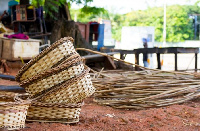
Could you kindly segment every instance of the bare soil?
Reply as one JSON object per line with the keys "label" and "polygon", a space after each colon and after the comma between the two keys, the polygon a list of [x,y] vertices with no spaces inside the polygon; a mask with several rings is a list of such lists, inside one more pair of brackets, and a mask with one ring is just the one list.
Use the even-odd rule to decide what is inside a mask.
{"label": "bare soil", "polygon": [[[125,131],[200,131],[200,99],[195,99],[197,100],[187,102],[187,103],[158,108],[153,108],[142,110],[136,110],[116,109],[106,106],[101,106],[94,102],[92,97],[85,99],[85,104],[82,108],[80,116],[80,120],[78,123],[74,124],[49,123],[44,123],[36,122],[26,123],[26,128],[20,130],[27,131],[72,131],[76,130],[81,131],[99,131],[103,130],[108,131],[118,130]],[[18,83],[13,81],[5,80],[0,79],[0,85],[18,85]],[[12,73],[10,74],[14,75],[17,73]]]}

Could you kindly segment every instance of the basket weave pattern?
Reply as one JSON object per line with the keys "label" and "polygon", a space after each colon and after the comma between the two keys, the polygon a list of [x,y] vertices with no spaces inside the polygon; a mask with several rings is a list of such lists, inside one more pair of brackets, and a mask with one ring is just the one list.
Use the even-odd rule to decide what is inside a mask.
{"label": "basket weave pattern", "polygon": [[[59,90],[52,92],[42,97],[40,101],[51,103],[78,103],[82,101],[87,97],[91,96],[94,92],[95,91],[92,85],[91,78],[90,80],[90,75],[87,75],[75,83],[71,84],[73,85],[67,84],[63,85]],[[63,87],[64,89],[64,90],[62,89]]]}
{"label": "basket weave pattern", "polygon": [[19,72],[16,78],[16,80],[20,81],[20,86],[24,87],[25,89],[30,95],[34,100],[29,108],[27,116],[27,121],[33,121],[54,122],[73,123],[79,121],[79,116],[81,109],[81,104],[86,97],[88,97],[94,93],[95,89],[92,84],[89,73],[89,68],[84,65],[81,57],[75,50],[73,46],[73,42],[72,38],[67,37],[57,41],[53,45],[46,49],[24,66]]}
{"label": "basket weave pattern", "polygon": [[[58,62],[65,56],[67,56],[76,52],[75,51],[74,49],[68,50],[67,47],[72,47],[74,46],[69,44],[72,44],[68,42],[68,44],[63,44],[67,46],[66,47],[62,45],[58,46],[58,48],[57,48],[52,51],[47,55],[46,55],[35,64],[29,68],[30,69],[26,71],[22,76],[20,80],[23,80],[33,76],[37,73],[38,73],[42,72],[48,69],[54,65]],[[54,56],[56,57],[51,57]]]}
{"label": "basket weave pattern", "polygon": [[19,129],[20,128],[24,128],[25,126],[25,121],[27,113],[28,108],[30,103],[30,101],[25,101],[17,97],[18,94],[14,94],[13,92],[12,96],[10,93],[4,92],[0,92],[0,126],[1,128],[5,128],[9,130]]}
{"label": "basket weave pattern", "polygon": [[61,60],[62,60],[62,58],[67,56],[72,55],[76,52],[72,44],[73,40],[71,37],[66,37],[57,41],[49,47],[42,51],[39,55],[35,57],[24,66],[21,68],[17,76],[16,75],[16,79],[19,83],[20,82],[30,77],[32,77],[38,73],[39,73],[51,68],[54,65]]}
{"label": "basket weave pattern", "polygon": [[[25,86],[26,91],[29,93],[30,93],[31,96],[35,95],[40,92],[54,86],[59,84],[60,83],[73,77],[76,75],[79,75],[84,69],[84,67],[82,63],[81,65],[75,66],[72,67],[67,70],[64,70],[58,74],[56,74],[52,75],[45,79],[42,79],[36,82],[29,85],[30,86]],[[23,84],[22,87],[24,87]]]}
{"label": "basket weave pattern", "polygon": [[78,122],[79,120],[79,115],[81,110],[81,106],[83,106],[79,104],[70,106],[61,104],[58,104],[54,105],[46,103],[45,106],[39,103],[36,102],[32,104],[28,111],[27,121],[28,120],[29,121],[39,121],[37,120],[44,122],[56,122],[67,123],[71,123]]}

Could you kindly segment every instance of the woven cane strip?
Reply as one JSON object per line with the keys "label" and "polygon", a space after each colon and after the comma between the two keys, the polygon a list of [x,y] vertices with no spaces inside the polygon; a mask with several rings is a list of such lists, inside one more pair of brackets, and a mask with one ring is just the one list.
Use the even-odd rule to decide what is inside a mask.
{"label": "woven cane strip", "polygon": [[66,38],[62,38],[54,43],[49,47],[45,49],[38,55],[32,59],[20,69],[18,75],[17,73],[16,80],[19,81],[20,81],[20,78],[23,73],[34,64],[35,64],[36,60],[37,61],[47,54],[58,46],[64,43],[64,42],[68,42],[69,41],[73,42],[73,38],[69,37],[64,37]]}
{"label": "woven cane strip", "polygon": [[60,119],[56,118],[50,118],[46,119],[48,118],[36,117],[29,117],[25,120],[31,122],[44,122],[51,123],[49,122],[54,123],[62,123],[66,124],[67,123],[68,124],[75,123],[79,122],[79,117],[70,119],[68,118],[58,118]]}
{"label": "woven cane strip", "polygon": [[10,109],[6,109],[8,110],[3,109],[5,110],[0,110],[0,114],[4,114],[13,113],[22,112],[26,112],[28,110],[18,110],[14,109],[16,110]]}
{"label": "woven cane strip", "polygon": [[82,78],[89,72],[89,68],[85,68],[87,69],[83,71],[82,74],[81,74],[76,77],[70,79],[61,83],[59,83],[59,84],[47,89],[48,90],[44,90],[41,92],[32,97],[33,98],[37,99],[41,98],[46,95],[50,94],[55,91],[59,90],[60,88],[64,88],[68,86],[69,86],[75,82],[77,82]]}
{"label": "woven cane strip", "polygon": [[33,77],[27,79],[21,82],[20,81],[20,86],[25,87],[29,86],[31,84],[41,80],[41,79],[45,79],[50,76],[53,75],[55,75],[63,71],[64,70],[66,70],[70,68],[71,67],[79,65],[82,63],[82,58],[78,55],[73,55],[72,57],[71,55],[67,62],[54,68],[48,70],[38,74]]}
{"label": "woven cane strip", "polygon": [[41,100],[42,102],[55,103],[77,103],[82,101],[87,97],[91,96],[95,91],[95,89],[92,84],[89,73],[87,74],[79,81],[65,88],[61,88],[58,90],[48,95],[45,95]]}
{"label": "woven cane strip", "polygon": [[10,106],[11,109],[13,107],[11,106],[17,105],[24,106],[22,105],[27,105],[31,103],[31,101],[27,99],[28,100],[23,100],[20,98],[18,97],[21,96],[27,96],[26,92],[25,94],[20,94],[11,92],[7,92],[1,91],[0,94],[0,107],[1,107],[5,108]]}
{"label": "woven cane strip", "polygon": [[[26,77],[31,71],[35,71],[35,73],[37,73],[41,71],[41,70],[45,70],[47,68],[51,68],[52,66],[63,58],[63,56],[66,56],[77,52],[74,50],[73,43],[72,45],[73,39],[70,37],[66,37],[59,40],[53,44],[49,47],[42,51],[41,53],[31,60],[21,68],[16,77],[17,82],[18,81],[25,79],[24,77]],[[48,65],[45,69],[45,66],[47,63]],[[39,69],[38,71],[38,67],[39,65]]]}
{"label": "woven cane strip", "polygon": [[32,106],[47,107],[51,107],[66,108],[81,108],[84,104],[84,102],[78,103],[77,104],[73,103],[70,104],[66,103],[47,103],[35,101],[34,100],[31,104]]}
{"label": "woven cane strip", "polygon": [[51,67],[54,68],[58,66],[68,62],[76,58],[81,58],[82,62],[83,60],[80,55],[76,52],[73,54],[70,55],[72,56],[66,56],[64,57],[54,65]]}
{"label": "woven cane strip", "polygon": [[31,95],[29,96],[33,96],[40,92],[44,91],[42,90],[47,90],[49,88],[59,84],[60,83],[61,83],[69,79],[81,74],[82,73],[84,69],[84,65],[82,64],[80,65],[75,66],[68,68],[70,69],[64,70],[61,72],[57,74],[54,74],[48,77],[38,81],[31,84],[26,87],[25,88],[26,92],[27,92]]}
{"label": "woven cane strip", "polygon": [[65,56],[72,54],[76,52],[72,44],[73,43],[67,42],[69,43],[65,43],[59,46],[50,52],[38,61],[33,65],[25,72],[24,73],[20,79],[20,81],[21,81],[30,77],[32,77],[37,74],[46,70],[50,68],[59,61]]}
{"label": "woven cane strip", "polygon": [[82,108],[66,108],[50,107],[46,107],[34,106],[30,106],[30,108],[28,110],[27,119],[29,120],[33,120],[35,119],[39,121],[41,120],[54,121],[60,121],[65,120],[66,124],[69,119],[71,123],[72,122],[74,122],[70,120],[74,120],[75,123],[79,117],[79,116],[81,109]]}
{"label": "woven cane strip", "polygon": [[77,82],[83,78],[89,71],[89,68],[86,68],[81,74],[77,76],[62,82],[63,83],[60,83],[57,85],[51,87],[47,89],[42,91],[31,97],[32,98],[36,99],[40,99],[46,95],[51,94],[51,93],[56,91],[60,89],[60,88],[64,88],[71,85],[76,82]]}

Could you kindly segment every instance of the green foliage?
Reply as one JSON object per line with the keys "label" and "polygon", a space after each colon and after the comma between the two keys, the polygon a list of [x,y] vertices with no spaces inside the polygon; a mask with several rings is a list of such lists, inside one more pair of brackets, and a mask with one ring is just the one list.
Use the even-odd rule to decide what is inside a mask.
{"label": "green foliage", "polygon": [[84,7],[80,9],[82,13],[83,11],[84,14],[97,15],[98,15],[102,13],[105,13],[107,11],[103,8],[99,8],[95,7],[84,6]]}
{"label": "green foliage", "polygon": [[[167,34],[166,41],[171,42],[178,42],[186,40],[193,39],[193,35],[192,20],[189,19],[189,14],[192,13],[198,10],[191,11],[191,9],[194,9],[193,6],[186,6],[175,5],[167,7],[167,19]],[[150,9],[143,11],[134,11],[130,13],[126,14],[126,21],[130,21],[129,24],[129,26],[154,26],[155,28],[155,40],[161,42],[163,41],[162,35],[163,29],[163,8],[150,8]]]}
{"label": "green foliage", "polygon": [[85,10],[87,14],[88,13],[91,11],[95,11],[93,12],[98,13],[105,10],[103,8],[89,7],[88,8],[87,3],[94,1],[92,0],[32,0],[31,3],[31,4],[37,8],[41,6],[44,6],[44,9],[47,15],[48,15],[52,18],[56,20],[57,18],[54,13],[58,13],[59,9],[59,8],[61,5],[65,5],[67,3],[69,6],[70,8],[71,3],[75,2],[77,4],[81,4],[85,5],[83,9],[83,13]]}
{"label": "green foliage", "polygon": [[[77,20],[80,22],[87,22],[97,20],[99,18],[111,20],[112,24],[112,34],[114,39],[120,41],[121,37],[121,30],[123,26],[154,26],[155,28],[155,40],[159,42],[163,42],[163,18],[164,12],[163,8],[159,7],[154,7],[156,8],[150,8],[146,10],[133,11],[129,13],[122,15],[112,13],[108,12],[104,12],[100,14],[92,14],[84,13],[80,12],[83,10],[71,10],[71,13],[73,17],[76,13],[78,18]],[[199,8],[196,3],[196,5],[186,5],[182,6],[178,5],[168,6],[167,9],[167,27],[166,31],[167,31],[166,41],[169,42],[178,42],[186,40],[192,40],[194,37],[193,20],[189,18],[189,14],[198,14],[200,13],[200,9]]]}
{"label": "green foliage", "polygon": [[[123,26],[154,26],[155,28],[155,40],[159,42],[163,42],[163,17],[164,11],[162,7],[149,8],[146,10],[133,11],[129,13],[122,15],[117,14],[109,12],[102,8],[92,7],[90,7],[86,4],[91,2],[94,0],[37,0],[32,0],[32,4],[36,6],[36,7],[40,6],[44,6],[45,8],[46,14],[55,19],[56,17],[53,13],[58,12],[59,8],[58,7],[67,3],[69,7],[70,7],[72,3],[80,4],[84,5],[83,8],[78,10],[70,9],[70,11],[72,18],[76,18],[74,17],[77,16],[77,21],[81,22],[98,21],[98,18],[106,19],[111,20],[112,28],[112,32],[113,38],[119,41],[120,41],[121,37],[121,30]],[[190,13],[191,14],[200,14],[200,10],[198,5],[200,2],[200,0],[198,0],[195,5],[184,5],[182,6],[178,5],[168,6],[167,9],[167,30],[166,28],[167,34],[166,41],[169,42],[178,42],[186,40],[192,40],[194,37],[193,20],[189,18]]]}

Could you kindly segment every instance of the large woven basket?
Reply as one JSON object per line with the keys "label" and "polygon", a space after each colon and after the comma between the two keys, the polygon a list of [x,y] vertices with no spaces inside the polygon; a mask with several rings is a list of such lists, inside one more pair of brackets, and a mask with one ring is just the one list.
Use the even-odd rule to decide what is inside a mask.
{"label": "large woven basket", "polygon": [[1,129],[1,128],[9,130],[13,130],[23,128],[25,127],[25,121],[27,113],[27,108],[28,110],[29,104],[32,102],[29,100],[23,100],[20,98],[18,97],[26,95],[24,94],[10,93],[6,92],[0,92],[0,131]]}
{"label": "large woven basket", "polygon": [[73,38],[69,37],[66,37],[59,40],[54,43],[49,47],[44,50],[38,55],[32,59],[26,64],[21,68],[16,76],[16,81],[20,82],[29,78],[31,78],[38,74],[58,65],[64,61],[69,57],[75,54],[77,54],[76,50],[74,49],[73,42]]}
{"label": "large woven basket", "polygon": [[95,89],[92,84],[90,77],[90,75],[86,73],[83,73],[77,77],[70,79],[58,86],[53,89],[50,90],[44,93],[43,93],[42,97],[39,98],[39,101],[51,103],[77,103],[81,102],[87,97],[91,96],[95,91]]}
{"label": "large woven basket", "polygon": [[51,122],[68,123],[74,123],[79,122],[79,116],[81,109],[81,105],[82,107],[83,103],[73,104],[52,104],[41,102],[33,102],[30,107],[29,107],[26,121],[32,121],[47,122]]}
{"label": "large woven basket", "polygon": [[20,84],[20,86],[24,87],[31,97],[33,97],[44,92],[50,88],[52,88],[59,85],[65,81],[69,79],[73,78],[79,75],[85,71],[84,66],[81,60],[81,57],[73,58],[75,59],[69,60],[69,61],[54,68],[50,69],[35,76],[26,80],[22,81]]}

